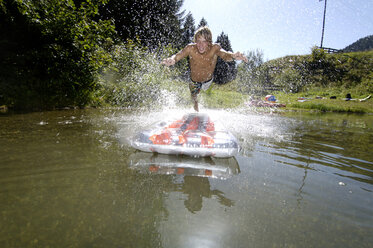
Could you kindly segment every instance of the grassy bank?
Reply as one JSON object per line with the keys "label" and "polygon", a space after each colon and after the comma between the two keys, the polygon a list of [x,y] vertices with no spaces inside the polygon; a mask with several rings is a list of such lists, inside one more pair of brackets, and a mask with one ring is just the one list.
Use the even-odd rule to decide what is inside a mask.
{"label": "grassy bank", "polygon": [[235,108],[240,106],[245,103],[246,100],[247,102],[248,96],[234,91],[227,91],[222,89],[217,85],[215,85],[205,92],[202,91],[200,97],[200,102],[204,105],[210,108],[216,108],[214,109],[223,108]]}
{"label": "grassy bank", "polygon": [[[287,104],[287,109],[300,109],[317,111],[326,112],[338,112],[361,113],[373,113],[373,98],[369,99],[365,101],[361,101],[358,99],[363,99],[369,95],[355,95],[351,93],[353,99],[348,101],[344,100],[346,95],[337,89],[331,89],[327,92],[323,91],[311,90],[307,92],[293,93],[295,94],[279,92],[274,93],[279,102]],[[335,95],[336,99],[329,99]]]}
{"label": "grassy bank", "polygon": [[[278,102],[286,104],[286,108],[281,108],[281,110],[291,110],[325,112],[365,113],[373,113],[373,96],[372,98],[362,102],[358,100],[367,97],[367,95],[355,95],[351,93],[354,100],[344,101],[345,96],[337,89],[331,89],[327,92],[315,89],[307,92],[295,93],[273,92]],[[213,89],[209,91],[200,93],[200,102],[205,106],[209,108],[235,108],[243,105],[249,100],[250,96],[233,91],[230,91],[225,87],[214,85]],[[265,96],[254,96],[263,100],[264,100]],[[336,99],[330,99],[331,96],[336,96]],[[299,99],[303,99],[303,101],[298,101]]]}

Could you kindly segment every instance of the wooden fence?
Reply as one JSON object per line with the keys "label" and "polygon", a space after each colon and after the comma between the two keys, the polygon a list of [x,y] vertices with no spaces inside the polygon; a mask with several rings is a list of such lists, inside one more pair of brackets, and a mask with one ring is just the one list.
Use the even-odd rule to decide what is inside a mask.
{"label": "wooden fence", "polygon": [[328,53],[338,53],[342,52],[342,50],[331,48],[323,47],[319,47],[317,48],[322,49]]}

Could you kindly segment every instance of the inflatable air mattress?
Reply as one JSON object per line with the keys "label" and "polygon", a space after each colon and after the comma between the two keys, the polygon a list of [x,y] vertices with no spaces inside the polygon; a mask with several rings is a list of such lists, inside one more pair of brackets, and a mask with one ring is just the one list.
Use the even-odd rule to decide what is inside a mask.
{"label": "inflatable air mattress", "polygon": [[195,113],[191,113],[183,116],[180,120],[172,121],[164,121],[156,124],[148,129],[142,131],[135,135],[130,141],[132,147],[145,152],[155,152],[163,154],[171,154],[186,155],[198,157],[204,157],[208,156],[215,157],[231,157],[237,154],[239,147],[237,140],[231,133],[225,130],[217,123],[213,122],[207,114]]}

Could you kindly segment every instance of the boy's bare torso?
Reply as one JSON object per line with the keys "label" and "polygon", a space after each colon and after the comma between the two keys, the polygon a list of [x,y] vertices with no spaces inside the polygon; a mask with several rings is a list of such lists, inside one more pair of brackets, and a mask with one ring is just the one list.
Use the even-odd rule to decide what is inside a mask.
{"label": "boy's bare torso", "polygon": [[214,45],[214,44],[209,47],[208,51],[202,54],[198,52],[196,45],[192,44],[189,46],[191,47],[189,53],[191,73],[191,79],[196,82],[204,82],[209,80],[212,79],[212,78],[217,61],[217,57],[218,57],[217,53],[220,49],[221,48],[217,46],[219,45]]}
{"label": "boy's bare torso", "polygon": [[189,56],[190,60],[191,79],[196,82],[203,82],[208,81],[212,78],[217,61],[217,57],[220,55],[220,51],[221,47],[217,44],[210,44],[204,53],[199,52],[196,43],[188,44],[182,51],[176,55],[177,61],[182,58]]}

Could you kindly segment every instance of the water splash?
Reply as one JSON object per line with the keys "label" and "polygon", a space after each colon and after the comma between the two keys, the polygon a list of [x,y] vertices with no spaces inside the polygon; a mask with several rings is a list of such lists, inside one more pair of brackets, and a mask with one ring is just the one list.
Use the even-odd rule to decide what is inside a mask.
{"label": "water splash", "polygon": [[[287,118],[272,114],[260,114],[253,112],[248,112],[247,109],[225,110],[216,110],[201,108],[201,113],[205,113],[209,115],[212,121],[221,126],[226,130],[230,131],[239,141],[243,155],[254,149],[255,145],[259,142],[264,143],[279,142],[279,141],[291,139],[292,134],[291,129],[292,125],[291,121]],[[117,135],[121,143],[128,144],[127,137],[132,136],[136,133],[153,125],[158,122],[169,120],[176,120],[181,118],[184,114],[194,112],[191,107],[189,108],[169,107],[173,104],[171,104],[158,111],[153,111],[133,112],[129,117],[128,115],[114,119],[117,125],[119,130]],[[172,102],[172,97],[169,102]]]}

